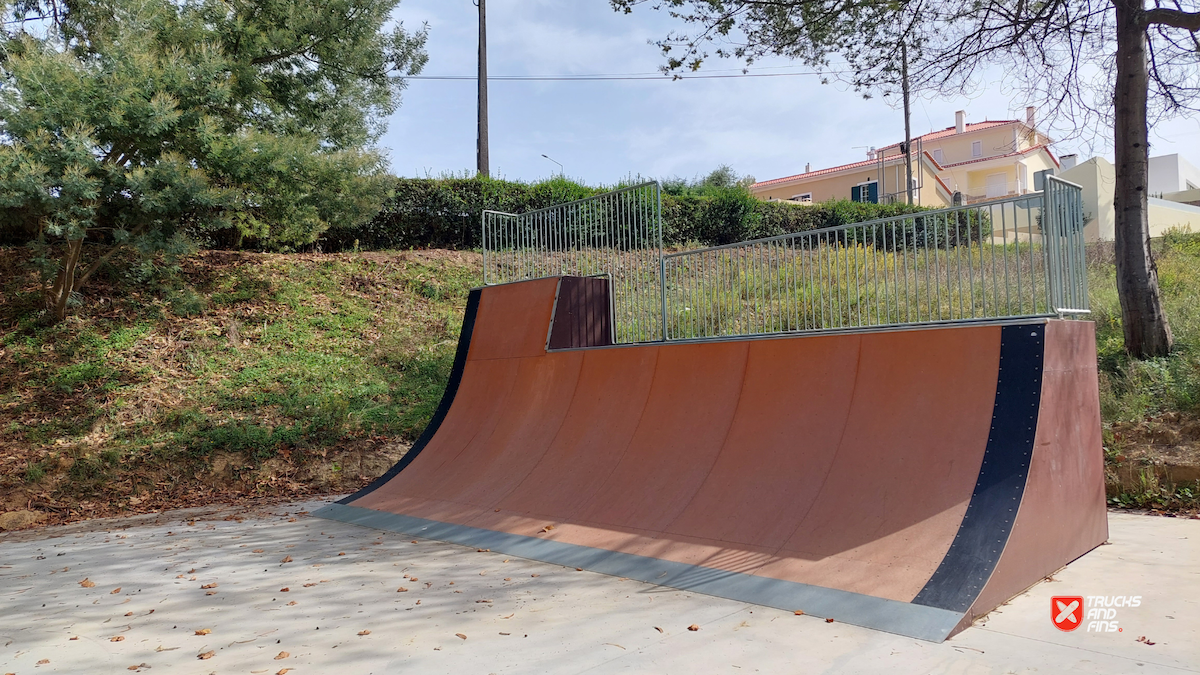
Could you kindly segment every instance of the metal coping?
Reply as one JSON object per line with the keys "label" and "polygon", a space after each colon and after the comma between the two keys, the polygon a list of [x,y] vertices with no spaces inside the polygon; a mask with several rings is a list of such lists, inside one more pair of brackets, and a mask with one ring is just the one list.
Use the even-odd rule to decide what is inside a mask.
{"label": "metal coping", "polygon": [[805,614],[928,641],[944,641],[965,615],[960,612],[824,587],[669,561],[637,555],[407,516],[340,504],[332,504],[316,511],[313,515],[331,520],[477,548],[484,548],[510,555],[632,579],[655,585],[790,611],[802,610]]}

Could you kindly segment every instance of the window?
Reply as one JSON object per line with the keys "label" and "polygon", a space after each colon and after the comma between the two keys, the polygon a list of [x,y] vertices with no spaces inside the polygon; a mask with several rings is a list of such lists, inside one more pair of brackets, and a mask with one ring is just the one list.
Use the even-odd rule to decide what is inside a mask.
{"label": "window", "polygon": [[851,201],[866,203],[879,203],[878,182],[874,181],[869,181],[852,187],[851,194]]}
{"label": "window", "polygon": [[942,149],[934,149],[932,155],[935,161],[939,164],[944,164],[944,157]]}
{"label": "window", "polygon": [[973,141],[971,147],[972,157],[975,158],[982,157],[982,141]]}
{"label": "window", "polygon": [[810,203],[812,202],[812,192],[807,193],[803,193],[794,195],[789,199],[796,201]]}

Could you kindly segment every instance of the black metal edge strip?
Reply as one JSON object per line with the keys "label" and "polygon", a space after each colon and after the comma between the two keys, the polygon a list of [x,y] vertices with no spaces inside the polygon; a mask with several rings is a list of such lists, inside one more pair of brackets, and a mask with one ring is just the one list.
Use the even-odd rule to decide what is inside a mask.
{"label": "black metal edge strip", "polygon": [[467,546],[554,564],[578,568],[666,587],[789,611],[802,610],[809,615],[933,642],[942,642],[962,619],[964,613],[819,586],[669,561],[637,555],[395,514],[358,507],[333,504],[318,510],[312,515],[332,520]]}
{"label": "black metal edge strip", "polygon": [[956,537],[936,571],[914,599],[913,603],[965,613],[978,597],[993,572],[1006,545],[1023,496],[1033,451],[1041,395],[1045,346],[1045,324],[1003,326],[1001,333],[1001,344],[996,394],[988,441],[976,485]]}
{"label": "black metal edge strip", "polygon": [[337,504],[348,504],[371,493],[389,481],[410,464],[426,446],[439,429],[453,403],[464,372],[481,296],[481,289],[476,288],[469,292],[455,358],[443,396],[438,407],[420,437],[400,460],[381,476],[361,490],[338,501]]}

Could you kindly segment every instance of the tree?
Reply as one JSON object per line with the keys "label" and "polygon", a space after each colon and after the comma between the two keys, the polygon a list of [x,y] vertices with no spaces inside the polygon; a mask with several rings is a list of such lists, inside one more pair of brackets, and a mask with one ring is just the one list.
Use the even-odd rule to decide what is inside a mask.
{"label": "tree", "polygon": [[[1172,348],[1172,336],[1162,305],[1149,239],[1148,212],[1149,118],[1194,110],[1200,88],[1200,14],[1195,0],[1170,0],[1147,10],[1143,0],[976,0],[967,3],[947,0],[657,0],[653,6],[663,8],[690,28],[689,32],[673,33],[658,43],[667,59],[665,72],[700,68],[713,44],[716,56],[742,59],[748,64],[767,54],[789,57],[847,81],[863,92],[895,93],[902,84],[900,50],[905,50],[914,87],[928,93],[953,96],[978,83],[988,67],[998,67],[1029,103],[1039,101],[1083,130],[1099,120],[1110,122],[1116,157],[1117,183],[1115,189],[1117,270],[1126,348],[1134,357],[1162,356]],[[627,13],[647,0],[609,0],[614,8]]]}
{"label": "tree", "polygon": [[98,2],[26,3],[2,7],[15,28],[0,35],[0,215],[12,215],[0,227],[25,227],[21,234],[39,253],[51,316],[60,321],[91,276],[119,250],[178,253],[187,238],[228,230],[276,248],[310,243],[334,221],[360,222],[374,215],[386,193],[383,157],[372,148],[404,85],[403,75],[417,73],[424,64],[426,31],[382,30],[398,0],[277,0],[172,2],[168,0],[102,0]]}

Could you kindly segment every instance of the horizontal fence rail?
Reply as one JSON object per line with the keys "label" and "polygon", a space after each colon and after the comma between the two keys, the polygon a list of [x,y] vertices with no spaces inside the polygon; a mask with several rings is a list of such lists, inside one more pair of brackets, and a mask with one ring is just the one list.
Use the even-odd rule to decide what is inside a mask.
{"label": "horizontal fence rail", "polygon": [[557,275],[608,276],[612,290],[614,343],[622,343],[967,322],[1086,314],[1088,310],[1081,187],[1049,176],[1044,191],[987,202],[663,255],[659,184],[646,183],[587,199],[520,215],[485,211],[483,221],[485,283],[492,284]]}
{"label": "horizontal fence rail", "polygon": [[969,206],[914,214],[667,255],[664,262],[667,339],[758,335],[784,332],[847,329],[1031,317],[1081,313],[1087,310],[1086,279],[1083,266],[1082,203],[1078,186],[1053,179],[1047,191]]}
{"label": "horizontal fence rail", "polygon": [[484,283],[492,284],[559,275],[586,276],[606,276],[611,280],[614,341],[618,343],[663,340],[661,194],[658,182],[648,182],[589,198],[522,214],[483,211]]}

